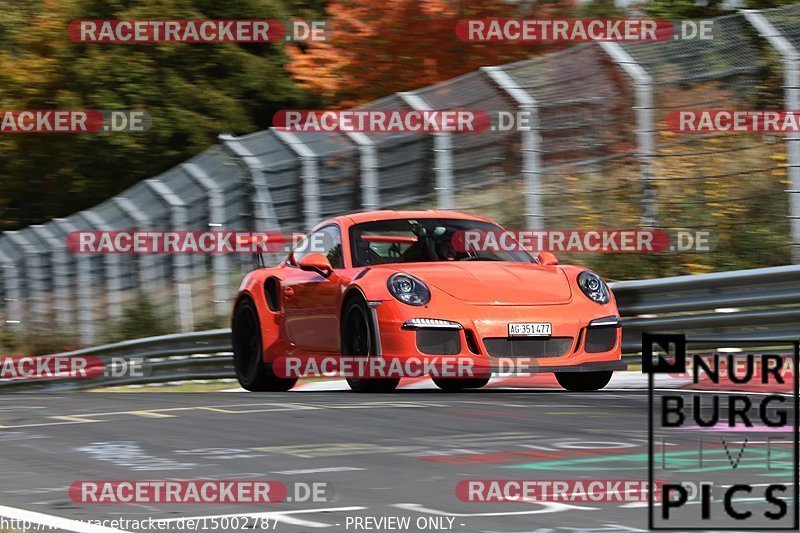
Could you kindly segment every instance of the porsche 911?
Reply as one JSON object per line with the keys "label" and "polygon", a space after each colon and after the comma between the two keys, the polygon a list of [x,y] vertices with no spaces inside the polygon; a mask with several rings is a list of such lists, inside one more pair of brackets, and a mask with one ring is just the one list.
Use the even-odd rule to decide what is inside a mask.
{"label": "porsche 911", "polygon": [[[319,224],[275,267],[256,269],[245,276],[235,301],[232,318],[232,339],[235,367],[239,383],[249,391],[279,391],[293,388],[298,377],[276,371],[275,363],[282,358],[329,357],[395,358],[468,357],[490,371],[474,376],[432,377],[437,386],[448,391],[486,386],[499,361],[527,359],[534,362],[533,371],[554,373],[560,386],[571,391],[593,391],[606,387],[614,371],[627,368],[621,357],[621,325],[614,296],[605,281],[586,268],[559,264],[554,254],[543,251],[534,256],[523,250],[469,250],[453,246],[455,236],[466,231],[504,231],[487,218],[450,211],[431,210],[427,211],[372,211],[334,217]],[[357,392],[386,392],[397,388],[399,376],[349,376],[347,382]]]}

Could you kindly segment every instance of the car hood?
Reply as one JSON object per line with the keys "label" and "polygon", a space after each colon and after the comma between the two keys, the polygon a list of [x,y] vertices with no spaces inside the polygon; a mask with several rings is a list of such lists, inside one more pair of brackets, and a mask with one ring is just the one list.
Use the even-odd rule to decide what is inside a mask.
{"label": "car hood", "polygon": [[545,267],[532,264],[517,263],[485,262],[473,262],[418,264],[401,270],[417,277],[430,286],[464,302],[486,305],[537,305],[567,303],[571,300],[572,293],[569,282],[564,272],[557,267]]}

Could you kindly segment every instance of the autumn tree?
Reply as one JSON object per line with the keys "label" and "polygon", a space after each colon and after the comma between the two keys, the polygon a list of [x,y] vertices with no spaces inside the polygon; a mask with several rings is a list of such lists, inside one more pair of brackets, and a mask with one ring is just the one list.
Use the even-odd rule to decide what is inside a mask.
{"label": "autumn tree", "polygon": [[501,64],[523,59],[555,49],[554,45],[544,43],[496,42],[465,42],[458,39],[455,30],[458,21],[463,19],[532,17],[543,18],[566,16],[572,7],[572,1],[549,3],[514,3],[501,0],[395,0],[390,3],[380,0],[332,0],[326,12],[334,27],[331,41],[306,43],[288,49],[291,59],[289,69],[303,86],[322,96],[329,105],[347,106],[374,100],[397,91],[410,90],[458,76],[483,66]]}
{"label": "autumn tree", "polygon": [[[0,0],[0,109],[146,109],[152,117],[152,127],[147,133],[45,134],[4,134],[0,139],[0,229],[12,229],[88,208],[141,180],[158,174],[214,144],[219,132],[245,133],[268,127],[276,110],[302,104],[303,91],[292,81],[284,67],[287,60],[282,43],[175,43],[111,44],[73,43],[66,34],[69,21],[83,19],[288,19],[294,14],[295,0],[144,0],[133,2],[126,0]],[[312,6],[304,16],[319,16]]]}

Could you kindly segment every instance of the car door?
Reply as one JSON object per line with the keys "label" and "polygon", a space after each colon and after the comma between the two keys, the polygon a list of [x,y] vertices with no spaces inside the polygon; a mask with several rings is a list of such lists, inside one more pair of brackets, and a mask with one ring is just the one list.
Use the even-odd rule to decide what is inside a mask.
{"label": "car door", "polygon": [[338,320],[341,292],[339,279],[336,275],[328,279],[316,272],[303,271],[296,266],[305,254],[315,252],[322,253],[327,256],[334,270],[344,268],[340,228],[335,223],[323,227],[308,235],[303,243],[297,247],[290,257],[286,276],[282,282],[282,289],[284,330],[289,341],[302,351],[310,353],[338,353],[340,336]]}

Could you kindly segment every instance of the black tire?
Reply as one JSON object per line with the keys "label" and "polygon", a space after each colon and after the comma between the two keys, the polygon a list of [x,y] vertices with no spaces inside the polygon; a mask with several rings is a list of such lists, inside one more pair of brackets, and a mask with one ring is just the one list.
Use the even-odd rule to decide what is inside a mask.
{"label": "black tire", "polygon": [[[360,356],[369,357],[376,354],[376,345],[373,324],[368,306],[362,298],[354,297],[346,303],[342,315],[341,352],[343,356],[356,357]],[[348,377],[346,379],[351,389],[355,392],[363,393],[367,392],[376,393],[392,392],[399,385],[400,378],[376,378]]]}
{"label": "black tire", "polygon": [[600,371],[596,372],[556,372],[555,375],[558,382],[563,388],[569,391],[582,392],[596,391],[605,387],[609,382],[613,374],[613,371]]}
{"label": "black tire", "polygon": [[443,390],[451,392],[456,392],[465,389],[476,389],[485,386],[489,381],[491,377],[486,377],[484,378],[431,378],[437,387]]}
{"label": "black tire", "polygon": [[234,365],[238,381],[243,388],[252,392],[277,391],[289,391],[297,382],[297,378],[281,378],[275,375],[271,365],[263,363],[261,330],[256,310],[252,300],[244,299],[237,305],[232,326],[232,337]]}

